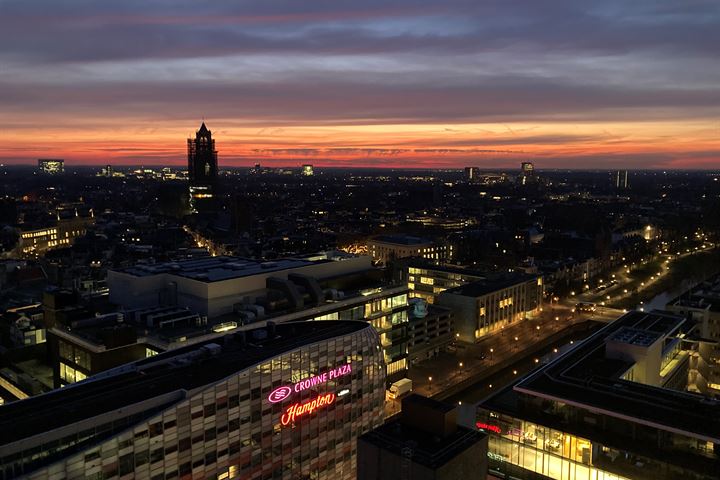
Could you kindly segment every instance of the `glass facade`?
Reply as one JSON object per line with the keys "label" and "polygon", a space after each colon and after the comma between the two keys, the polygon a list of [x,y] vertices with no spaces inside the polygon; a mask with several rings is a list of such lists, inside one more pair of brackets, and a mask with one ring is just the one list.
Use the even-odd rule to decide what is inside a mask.
{"label": "glass facade", "polygon": [[[712,462],[715,458],[713,444],[675,433],[650,429],[624,421],[607,417],[597,420],[595,429],[587,429],[587,436],[581,436],[505,414],[480,410],[476,427],[489,434],[489,471],[501,477],[531,478],[533,473],[557,480],[672,480],[676,479],[709,480],[718,477],[712,473],[702,473],[702,470],[713,471]],[[696,460],[689,462],[692,468],[680,466],[680,461],[688,462],[687,452],[693,454]],[[624,439],[623,433],[635,435],[631,441]],[[584,418],[585,423],[590,419],[589,412]],[[627,448],[617,448],[623,444]]]}
{"label": "glass facade", "polygon": [[409,341],[408,322],[408,294],[406,290],[405,292],[374,298],[360,305],[315,317],[311,320],[359,320],[368,321],[374,328],[379,335],[384,361],[387,366],[386,372],[388,377],[395,376],[403,376],[407,367],[408,345]]}
{"label": "glass facade", "polygon": [[[106,479],[114,478],[181,479],[214,479],[239,478],[251,480],[270,479],[355,479],[356,441],[358,436],[382,424],[385,380],[385,368],[377,334],[369,327],[357,332],[295,349],[238,372],[226,379],[186,393],[183,399],[148,415],[138,415],[136,406],[132,407],[135,422],[114,418],[111,429],[100,418],[96,423],[97,427],[86,431],[80,446],[74,439],[72,452],[62,455],[63,445],[56,441],[50,445],[40,446],[0,459],[0,479],[6,479],[30,472],[30,461],[41,459],[43,454],[63,457],[51,463],[48,459],[27,477],[33,479],[67,478]],[[284,390],[283,399],[269,395]]]}

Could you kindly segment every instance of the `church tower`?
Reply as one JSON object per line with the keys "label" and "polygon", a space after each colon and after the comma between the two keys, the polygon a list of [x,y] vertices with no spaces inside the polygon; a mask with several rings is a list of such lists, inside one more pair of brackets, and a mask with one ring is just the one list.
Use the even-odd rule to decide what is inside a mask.
{"label": "church tower", "polygon": [[212,199],[217,178],[217,153],[211,132],[203,122],[194,139],[190,137],[187,141],[188,155],[188,170],[191,207],[196,211],[198,202],[204,199]]}

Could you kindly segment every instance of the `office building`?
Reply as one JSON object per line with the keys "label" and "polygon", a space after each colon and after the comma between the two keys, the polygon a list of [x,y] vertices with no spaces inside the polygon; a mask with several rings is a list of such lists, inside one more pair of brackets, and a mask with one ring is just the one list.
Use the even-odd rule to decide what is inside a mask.
{"label": "office building", "polygon": [[627,170],[619,170],[615,172],[615,187],[618,189],[627,189],[629,185],[628,182],[628,174]]}
{"label": "office building", "polygon": [[686,339],[687,342],[695,342],[697,354],[695,360],[698,364],[696,381],[694,383],[699,393],[720,398],[720,275],[716,275],[701,282],[686,292],[673,299],[664,308],[685,318],[696,327]]}
{"label": "office building", "polygon": [[409,311],[407,328],[408,346],[408,356],[410,365],[435,356],[445,350],[455,341],[452,310],[434,305],[428,305],[424,299],[414,298],[409,300],[413,308]]}
{"label": "office building", "polygon": [[428,398],[413,394],[402,399],[402,411],[400,417],[362,436],[358,441],[358,480],[391,480],[402,479],[425,480],[445,480],[468,479],[485,480],[487,476],[487,435],[475,430],[457,425],[457,407]]}
{"label": "office building", "polygon": [[204,478],[229,479],[305,478],[355,480],[358,437],[382,424],[385,380],[377,335],[369,325],[359,322],[308,322],[274,325],[222,337],[123,366],[77,384],[47,394],[7,404],[0,409],[0,480],[22,477],[34,480],[62,478]]}
{"label": "office building", "polygon": [[397,263],[394,275],[399,281],[407,282],[411,298],[421,298],[431,304],[436,303],[436,299],[439,294],[446,290],[473,282],[488,279],[488,273],[465,268],[442,265],[437,265],[427,259],[411,258]]}
{"label": "office building", "polygon": [[454,313],[454,328],[457,337],[463,341],[474,342],[511,324],[522,321],[539,313],[544,295],[543,280],[541,276],[526,274],[518,272],[510,272],[482,280],[479,280],[443,291],[437,296],[436,304],[452,309]]}
{"label": "office building", "polygon": [[428,239],[406,235],[382,235],[374,237],[368,240],[367,245],[368,252],[376,263],[383,265],[395,260],[407,257],[419,257],[429,259],[437,263],[441,263],[447,261],[452,258],[453,250],[453,246],[441,244]]}
{"label": "office building", "polygon": [[[281,259],[271,262],[259,262],[233,257],[206,257],[201,259],[136,266],[108,272],[109,301],[119,307],[117,314],[98,317],[62,314],[69,307],[47,308],[49,351],[59,384],[71,383],[72,375],[89,376],[119,364],[217,337],[225,332],[250,329],[271,320],[277,323],[304,320],[354,320],[370,323],[380,336],[389,380],[403,377],[407,369],[410,336],[408,324],[413,306],[409,305],[407,285],[384,281],[382,271],[371,267],[370,257],[334,257],[330,253],[304,258]],[[431,328],[418,330],[413,343],[435,345],[445,334],[447,321],[433,316],[427,320]],[[421,331],[431,334],[431,339],[418,338]],[[74,358],[89,359],[85,364],[75,363]]]}
{"label": "office building", "polygon": [[213,196],[217,178],[218,166],[217,153],[211,131],[207,129],[205,123],[203,122],[194,139],[190,137],[187,141],[189,189],[192,207],[196,210],[199,204],[206,204]]}
{"label": "office building", "polygon": [[501,478],[550,478],[560,480],[672,480],[681,479],[704,480],[716,479],[720,468],[720,403],[705,396],[687,392],[683,387],[693,378],[694,354],[685,343],[687,323],[685,319],[663,312],[648,313],[633,311],[608,325],[555,360],[480,403],[476,426],[488,434],[490,473]]}
{"label": "office building", "polygon": [[60,174],[64,173],[64,159],[38,159],[38,171],[42,174],[53,175]]}
{"label": "office building", "polygon": [[18,247],[19,256],[32,258],[43,255],[49,250],[65,247],[72,245],[77,238],[84,236],[87,232],[87,228],[95,223],[94,211],[81,206],[72,206],[61,207],[56,210],[55,218],[52,223],[41,226],[29,224],[21,225],[20,240]]}
{"label": "office building", "polygon": [[519,182],[522,186],[533,182],[536,180],[534,168],[534,164],[530,162],[521,162],[521,171],[519,177]]}
{"label": "office building", "polygon": [[464,171],[465,175],[465,179],[469,182],[475,182],[479,180],[480,176],[480,169],[477,167],[465,167]]}
{"label": "office building", "polygon": [[302,175],[305,176],[313,176],[314,174],[313,165],[309,164],[306,164],[302,166]]}

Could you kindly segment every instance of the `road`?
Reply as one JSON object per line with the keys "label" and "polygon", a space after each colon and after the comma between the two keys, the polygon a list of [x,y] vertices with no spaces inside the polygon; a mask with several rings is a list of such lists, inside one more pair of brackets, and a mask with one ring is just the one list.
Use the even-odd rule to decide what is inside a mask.
{"label": "road", "polygon": [[488,367],[512,357],[529,345],[546,338],[574,324],[590,319],[604,321],[611,321],[623,314],[620,310],[608,309],[592,314],[575,314],[569,306],[555,305],[545,309],[538,318],[522,321],[511,325],[496,333],[481,339],[475,344],[456,342],[455,352],[445,352],[410,368],[408,377],[413,380],[413,392],[432,397],[441,390],[458,383],[471,376],[475,376]]}
{"label": "road", "polygon": [[[643,291],[651,290],[655,284],[664,280],[673,263],[685,257],[714,248],[713,244],[706,244],[702,247],[688,248],[681,252],[673,252],[667,248],[655,255],[652,259],[635,263],[629,262],[618,267],[609,273],[606,278],[594,279],[586,285],[585,290],[560,301],[561,304],[573,306],[579,302],[588,302],[595,303],[600,306],[607,305],[618,305],[634,294],[642,295]],[[650,268],[651,273],[643,277],[632,276],[633,271],[644,268]],[[644,298],[640,303],[648,302],[652,298]]]}

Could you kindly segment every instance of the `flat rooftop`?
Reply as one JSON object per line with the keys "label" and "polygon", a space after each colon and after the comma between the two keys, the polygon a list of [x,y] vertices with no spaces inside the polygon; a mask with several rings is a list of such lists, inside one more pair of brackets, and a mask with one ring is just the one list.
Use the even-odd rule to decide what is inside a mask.
{"label": "flat rooftop", "polygon": [[482,439],[484,433],[459,426],[455,433],[447,438],[442,438],[440,442],[437,437],[421,430],[402,424],[396,420],[367,433],[359,438],[376,446],[402,456],[405,449],[411,445],[412,451],[411,461],[435,469],[440,467]]}
{"label": "flat rooftop", "polygon": [[689,436],[720,443],[720,402],[700,395],[641,384],[616,378],[630,363],[606,358],[605,347],[607,340],[626,331],[652,331],[670,333],[683,323],[683,318],[664,312],[646,312],[632,311],[600,330],[556,360],[517,382],[511,387],[491,397],[481,404],[481,408],[522,415],[520,397],[527,396],[546,398],[607,415],[628,418],[635,422],[682,433]]}
{"label": "flat rooftop", "polygon": [[407,266],[409,267],[448,273],[455,273],[472,277],[478,277],[479,279],[483,279],[493,275],[490,273],[466,268],[447,265],[436,265],[429,262],[426,259],[417,257],[413,257],[407,261]]}
{"label": "flat rooftop", "polygon": [[424,245],[433,243],[430,239],[418,237],[407,235],[381,235],[373,238],[372,240],[385,243],[409,246],[418,245]]}
{"label": "flat rooftop", "polygon": [[481,280],[473,281],[464,285],[445,290],[441,295],[446,293],[471,297],[478,297],[522,283],[538,278],[538,275],[533,275],[517,272],[494,278],[486,278]]}
{"label": "flat rooftop", "polygon": [[318,322],[291,322],[275,325],[275,333],[272,337],[269,327],[246,331],[243,335],[233,334],[159,354],[98,375],[82,382],[38,396],[0,406],[0,446],[9,444],[90,418],[163,395],[183,390],[188,391],[215,383],[233,374],[260,362],[306,345],[373,328],[367,322],[347,321],[322,321]]}
{"label": "flat rooftop", "polygon": [[246,277],[264,273],[268,273],[297,268],[323,262],[323,260],[311,261],[292,258],[263,262],[237,257],[225,256],[218,256],[146,265],[141,264],[118,270],[123,273],[139,277],[145,277],[162,274],[170,274],[205,282],[211,282]]}

